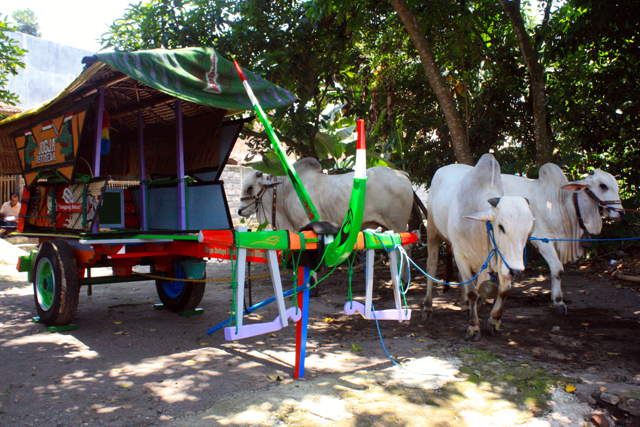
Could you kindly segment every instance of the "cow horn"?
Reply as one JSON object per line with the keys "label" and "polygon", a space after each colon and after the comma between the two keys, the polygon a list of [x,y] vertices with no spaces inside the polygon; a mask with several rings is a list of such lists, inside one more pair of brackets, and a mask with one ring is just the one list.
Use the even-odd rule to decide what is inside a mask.
{"label": "cow horn", "polygon": [[494,198],[492,198],[488,200],[488,203],[495,208],[496,208],[499,202],[500,202],[500,198],[498,197]]}

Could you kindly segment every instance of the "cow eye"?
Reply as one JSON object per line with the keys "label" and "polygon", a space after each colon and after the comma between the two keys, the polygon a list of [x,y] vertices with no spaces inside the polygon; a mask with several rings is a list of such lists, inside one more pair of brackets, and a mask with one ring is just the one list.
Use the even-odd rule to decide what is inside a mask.
{"label": "cow eye", "polygon": [[501,232],[505,233],[505,230],[503,226],[501,225],[498,226],[498,227]]}
{"label": "cow eye", "polygon": [[600,188],[605,191],[609,189],[608,188],[606,184],[600,184]]}
{"label": "cow eye", "polygon": [[253,190],[253,186],[249,186],[247,189],[248,193],[251,194]]}

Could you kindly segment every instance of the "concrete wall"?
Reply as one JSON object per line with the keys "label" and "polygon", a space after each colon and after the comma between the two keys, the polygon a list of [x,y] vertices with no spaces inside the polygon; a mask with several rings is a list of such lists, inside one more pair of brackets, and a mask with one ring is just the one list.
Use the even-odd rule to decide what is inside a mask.
{"label": "concrete wall", "polygon": [[62,45],[36,37],[17,32],[10,32],[6,34],[19,42],[18,46],[29,51],[20,59],[26,64],[25,69],[21,69],[17,76],[8,76],[8,83],[6,89],[19,95],[20,106],[27,109],[32,108],[56,96],[70,84],[82,71],[84,66],[81,61],[84,56],[92,56],[94,52]]}
{"label": "concrete wall", "polygon": [[242,219],[237,213],[240,203],[242,183],[247,176],[254,171],[254,169],[242,166],[226,165],[220,179],[224,182],[224,186],[228,204],[234,226],[241,226],[240,220]]}

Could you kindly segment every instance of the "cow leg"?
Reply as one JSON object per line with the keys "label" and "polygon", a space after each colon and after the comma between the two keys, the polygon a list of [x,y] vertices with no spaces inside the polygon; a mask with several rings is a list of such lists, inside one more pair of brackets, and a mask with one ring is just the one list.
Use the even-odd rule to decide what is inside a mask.
{"label": "cow leg", "polygon": [[437,233],[435,227],[429,225],[431,225],[433,221],[429,221],[427,229],[427,242],[428,256],[426,270],[429,277],[427,279],[427,289],[426,296],[423,302],[422,316],[423,320],[428,319],[433,317],[432,297],[433,283],[431,277],[435,277],[437,270],[439,248],[442,241],[441,237]]}
{"label": "cow leg", "polygon": [[[472,282],[466,285],[463,285],[463,292],[469,304],[469,326],[464,340],[480,341],[481,337],[480,325],[479,320],[477,306],[479,296],[475,289],[475,283]],[[456,259],[462,282],[469,281],[473,276],[472,272],[465,260],[455,254],[455,248],[454,250],[454,256]]]}
{"label": "cow leg", "polygon": [[511,289],[511,281],[500,276],[498,277],[499,285],[498,293],[487,323],[487,329],[492,336],[500,333],[501,319],[505,300],[509,296]]}
{"label": "cow leg", "polygon": [[551,277],[551,297],[553,304],[553,310],[555,314],[562,315],[567,314],[567,307],[563,300],[563,295],[561,289],[561,278],[564,272],[563,266],[559,259],[556,251],[552,244],[539,241],[535,241],[534,243],[549,266]]}

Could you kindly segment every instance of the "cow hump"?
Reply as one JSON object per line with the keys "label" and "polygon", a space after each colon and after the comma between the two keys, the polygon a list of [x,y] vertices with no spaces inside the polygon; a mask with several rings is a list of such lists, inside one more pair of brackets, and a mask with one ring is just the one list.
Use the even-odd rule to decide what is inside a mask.
{"label": "cow hump", "polygon": [[319,161],[312,157],[307,157],[301,159],[294,163],[294,167],[297,173],[301,174],[309,172],[316,173],[322,173],[322,167]]}
{"label": "cow hump", "polygon": [[539,173],[539,181],[545,184],[549,184],[550,187],[554,188],[558,188],[563,185],[568,183],[568,181],[560,167],[555,164],[551,163],[546,163],[540,168]]}
{"label": "cow hump", "polygon": [[487,153],[483,155],[470,172],[469,178],[467,182],[474,186],[479,186],[496,190],[502,196],[504,193],[501,180],[501,174],[500,165],[492,154]]}

